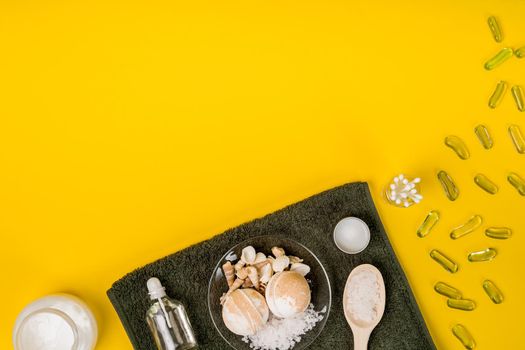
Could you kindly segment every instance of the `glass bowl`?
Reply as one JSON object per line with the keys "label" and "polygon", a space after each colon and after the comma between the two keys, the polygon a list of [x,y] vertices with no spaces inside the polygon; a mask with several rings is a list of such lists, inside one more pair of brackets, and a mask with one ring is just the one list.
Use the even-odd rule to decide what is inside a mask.
{"label": "glass bowl", "polygon": [[255,248],[256,252],[261,252],[267,255],[271,255],[271,248],[275,246],[283,248],[287,255],[300,257],[312,270],[305,276],[309,283],[311,290],[311,302],[314,306],[314,310],[321,312],[324,308],[323,319],[318,322],[315,327],[301,336],[301,341],[297,343],[290,349],[297,350],[304,349],[310,345],[322,331],[329,316],[331,304],[331,288],[329,278],[322,264],[310,250],[301,244],[291,239],[272,235],[265,235],[251,238],[238,244],[226,252],[223,257],[219,260],[214,270],[210,279],[208,291],[208,306],[211,318],[217,330],[224,340],[233,348],[239,350],[250,350],[250,345],[242,340],[243,337],[235,334],[229,330],[224,324],[222,317],[222,307],[220,304],[220,297],[229,290],[226,279],[222,270],[222,265],[229,260],[233,263],[240,258],[242,249],[247,246],[251,245]]}

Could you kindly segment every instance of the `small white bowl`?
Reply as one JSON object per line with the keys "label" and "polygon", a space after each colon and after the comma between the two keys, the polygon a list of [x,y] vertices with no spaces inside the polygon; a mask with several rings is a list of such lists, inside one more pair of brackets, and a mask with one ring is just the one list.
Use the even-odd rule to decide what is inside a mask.
{"label": "small white bowl", "polygon": [[348,254],[356,254],[362,252],[368,245],[370,241],[370,230],[367,224],[361,219],[354,217],[348,217],[339,221],[335,227],[334,230],[333,238],[336,245],[340,250]]}

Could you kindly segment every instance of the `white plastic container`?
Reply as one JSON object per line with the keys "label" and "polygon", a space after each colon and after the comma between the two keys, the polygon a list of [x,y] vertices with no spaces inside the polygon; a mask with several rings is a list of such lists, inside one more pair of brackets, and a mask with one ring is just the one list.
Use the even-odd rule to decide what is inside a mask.
{"label": "white plastic container", "polygon": [[76,297],[66,294],[55,294],[38,299],[25,307],[17,318],[13,332],[13,343],[15,350],[94,350],[97,338],[97,325],[94,316],[85,303]]}

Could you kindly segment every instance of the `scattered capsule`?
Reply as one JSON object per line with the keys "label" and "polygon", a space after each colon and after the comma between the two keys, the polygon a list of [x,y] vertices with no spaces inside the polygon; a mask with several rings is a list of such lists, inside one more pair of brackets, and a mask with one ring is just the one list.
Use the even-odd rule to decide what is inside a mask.
{"label": "scattered capsule", "polygon": [[489,297],[495,304],[499,304],[503,302],[504,298],[502,293],[501,292],[493,282],[489,280],[485,280],[483,283],[483,288]]}
{"label": "scattered capsule", "polygon": [[511,88],[512,95],[516,104],[517,107],[520,112],[524,112],[525,110],[525,106],[523,90],[522,90],[521,86],[517,85],[516,85]]}
{"label": "scattered capsule", "polygon": [[524,46],[520,48],[515,50],[515,53],[516,57],[520,58],[524,58],[525,56],[525,46]]}
{"label": "scattered capsule", "polygon": [[483,174],[477,174],[474,179],[475,183],[481,188],[485,191],[490,194],[495,194],[498,192],[498,188],[496,184],[495,184]]}
{"label": "scattered capsule", "polygon": [[433,210],[428,213],[426,218],[417,231],[417,235],[422,238],[429,234],[434,226],[439,221],[440,217],[439,212],[435,210]]}
{"label": "scattered capsule", "polygon": [[468,260],[471,262],[480,262],[489,261],[493,260],[496,256],[497,255],[497,251],[493,248],[486,248],[486,249],[479,251],[473,252],[468,255]]}
{"label": "scattered capsule", "polygon": [[476,304],[473,300],[467,299],[448,299],[447,301],[447,305],[451,308],[467,311],[472,311],[476,308]]}
{"label": "scattered capsule", "polygon": [[438,293],[449,298],[454,299],[461,299],[462,297],[462,292],[457,289],[443,282],[437,282],[434,287],[434,290]]}
{"label": "scattered capsule", "polygon": [[459,190],[456,185],[452,178],[444,171],[440,171],[437,176],[448,199],[452,201],[454,201],[458,198],[459,194]]}
{"label": "scattered capsule", "polygon": [[435,249],[433,249],[430,253],[431,258],[441,265],[444,268],[448,271],[452,273],[453,273],[457,272],[459,268],[457,264],[449,258],[439,251]]}
{"label": "scattered capsule", "polygon": [[490,98],[488,103],[489,107],[493,109],[497,107],[503,98],[504,95],[507,89],[507,82],[506,82],[502,80],[498,82],[495,89]]}
{"label": "scattered capsule", "polygon": [[513,50],[510,48],[504,48],[500,51],[493,57],[486,62],[484,66],[486,70],[491,70],[502,64],[504,62],[513,56]]}
{"label": "scattered capsule", "polygon": [[525,196],[525,180],[524,180],[517,174],[512,172],[510,173],[509,173],[507,178],[509,183],[514,187],[516,188],[520,195]]}
{"label": "scattered capsule", "polygon": [[485,230],[485,235],[488,237],[496,239],[506,239],[510,238],[512,234],[512,230],[510,228],[504,227],[490,227]]}
{"label": "scattered capsule", "polygon": [[469,159],[470,155],[469,151],[463,140],[456,136],[449,136],[445,138],[445,145],[455,151],[455,152],[458,156],[459,157],[464,160]]}
{"label": "scattered capsule", "polygon": [[457,239],[472,232],[481,226],[482,222],[483,222],[482,217],[478,215],[474,215],[465,223],[464,224],[453,229],[450,235],[451,239]]}
{"label": "scattered capsule", "polygon": [[525,154],[525,140],[522,134],[520,127],[517,125],[511,125],[508,129],[509,134],[517,151],[521,154]]}
{"label": "scattered capsule", "polygon": [[455,324],[457,325],[453,326],[452,331],[454,335],[462,344],[466,349],[471,350],[475,349],[476,345],[476,344],[472,336],[464,326],[460,324]]}
{"label": "scattered capsule", "polygon": [[491,136],[487,127],[483,125],[479,125],[475,127],[474,131],[483,147],[488,150],[492,148],[493,146],[493,141]]}
{"label": "scattered capsule", "polygon": [[488,19],[488,24],[491,32],[495,41],[499,43],[501,42],[503,38],[501,30],[496,18],[494,16],[490,16]]}

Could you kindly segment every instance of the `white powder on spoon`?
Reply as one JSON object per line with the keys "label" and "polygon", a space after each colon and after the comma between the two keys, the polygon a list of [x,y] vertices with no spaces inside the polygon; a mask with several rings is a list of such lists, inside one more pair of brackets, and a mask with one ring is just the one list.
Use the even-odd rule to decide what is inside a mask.
{"label": "white powder on spoon", "polygon": [[376,318],[378,313],[377,309],[380,303],[380,285],[374,273],[366,271],[362,271],[352,277],[349,283],[347,297],[345,301],[346,306],[355,319],[368,323],[373,322]]}
{"label": "white powder on spoon", "polygon": [[319,311],[314,311],[314,305],[311,303],[306,311],[293,317],[281,319],[271,315],[269,320],[266,326],[253,335],[242,337],[243,342],[249,343],[251,348],[255,350],[285,350],[292,349],[295,345],[301,341],[302,336],[315,327],[316,324],[323,319],[326,311],[326,307]]}

